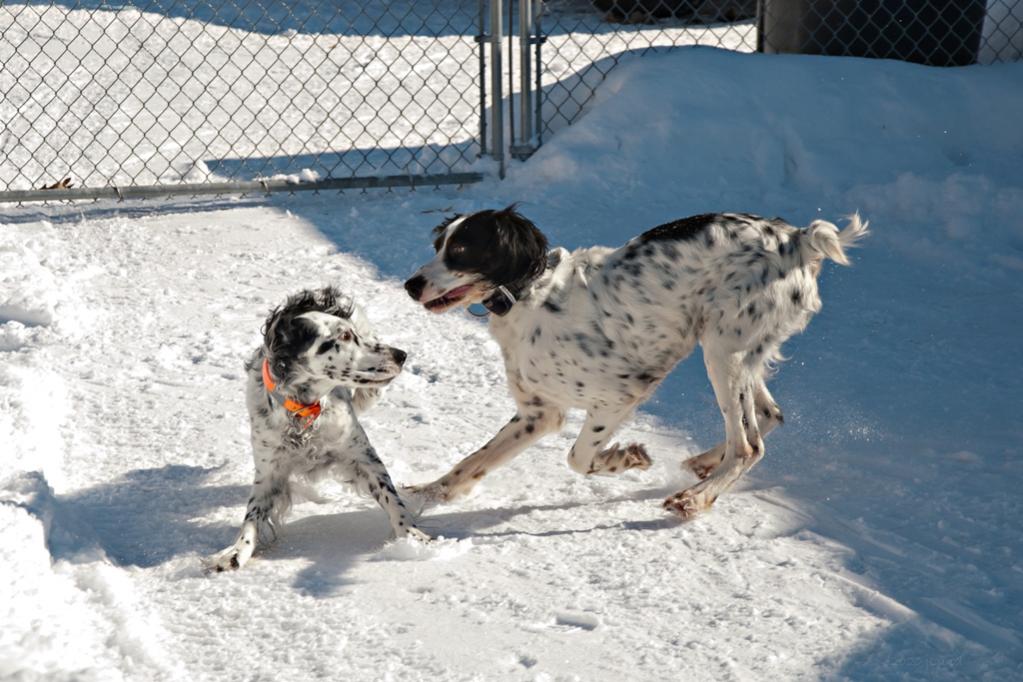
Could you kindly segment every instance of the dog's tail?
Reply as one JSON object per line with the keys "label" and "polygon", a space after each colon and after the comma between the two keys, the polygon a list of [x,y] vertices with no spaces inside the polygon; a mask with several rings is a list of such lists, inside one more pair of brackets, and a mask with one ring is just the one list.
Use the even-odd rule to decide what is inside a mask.
{"label": "dog's tail", "polygon": [[801,235],[800,246],[804,259],[808,261],[819,261],[829,258],[842,265],[850,264],[845,252],[846,248],[855,246],[858,241],[869,233],[868,229],[869,223],[860,219],[859,213],[854,213],[849,219],[849,224],[841,231],[832,223],[821,220],[814,221]]}

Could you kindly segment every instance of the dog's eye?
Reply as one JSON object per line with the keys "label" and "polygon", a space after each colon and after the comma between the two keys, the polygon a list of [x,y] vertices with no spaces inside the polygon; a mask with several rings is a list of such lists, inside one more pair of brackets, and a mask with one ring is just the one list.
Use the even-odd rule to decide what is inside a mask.
{"label": "dog's eye", "polygon": [[459,255],[463,254],[466,250],[465,246],[460,244],[456,244],[448,247],[447,252],[451,255]]}
{"label": "dog's eye", "polygon": [[341,334],[340,339],[345,342],[350,342],[353,338],[353,333],[349,331],[345,331]]}

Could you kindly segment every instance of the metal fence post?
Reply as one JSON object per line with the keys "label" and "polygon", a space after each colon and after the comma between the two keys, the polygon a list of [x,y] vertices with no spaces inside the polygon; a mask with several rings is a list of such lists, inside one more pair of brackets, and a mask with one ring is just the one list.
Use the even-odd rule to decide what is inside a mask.
{"label": "metal fence post", "polygon": [[522,159],[528,158],[534,150],[533,129],[533,117],[534,113],[532,104],[533,92],[531,57],[531,49],[533,41],[531,34],[534,18],[533,5],[532,0],[519,0],[519,103],[520,125],[518,141],[512,139],[511,153],[515,158]]}
{"label": "metal fence post", "polygon": [[502,70],[502,51],[501,38],[503,33],[502,24],[502,15],[503,9],[502,0],[490,0],[490,10],[491,78],[491,133],[492,137],[491,150],[491,155],[498,164],[499,177],[503,178],[505,174],[504,143]]}
{"label": "metal fence post", "polygon": [[532,112],[531,101],[532,97],[531,84],[531,71],[530,38],[533,14],[531,0],[519,0],[519,23],[520,81],[520,101],[521,105],[520,142],[529,145],[533,136],[531,116]]}
{"label": "metal fence post", "polygon": [[486,94],[486,48],[485,43],[490,40],[486,30],[486,6],[487,0],[479,0],[478,7],[478,28],[475,40],[477,44],[479,65],[478,77],[479,81],[479,140],[480,148],[479,153],[480,157],[488,155],[487,139]]}
{"label": "metal fence post", "polygon": [[534,117],[536,128],[536,148],[543,144],[543,120],[542,113],[544,94],[542,87],[542,46],[546,41],[542,28],[543,0],[537,0],[537,5],[534,17],[534,27],[535,33],[534,37],[535,59],[535,112]]}

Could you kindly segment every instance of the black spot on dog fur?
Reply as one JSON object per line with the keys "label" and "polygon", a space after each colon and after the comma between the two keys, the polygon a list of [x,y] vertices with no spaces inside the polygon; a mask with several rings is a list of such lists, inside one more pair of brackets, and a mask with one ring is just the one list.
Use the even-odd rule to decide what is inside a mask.
{"label": "black spot on dog fur", "polygon": [[550,312],[554,314],[558,314],[562,312],[561,307],[554,303],[550,301],[544,301],[543,308]]}
{"label": "black spot on dog fur", "polygon": [[657,226],[644,233],[638,238],[640,243],[647,243],[657,241],[680,240],[691,240],[720,218],[720,214],[700,214]]}

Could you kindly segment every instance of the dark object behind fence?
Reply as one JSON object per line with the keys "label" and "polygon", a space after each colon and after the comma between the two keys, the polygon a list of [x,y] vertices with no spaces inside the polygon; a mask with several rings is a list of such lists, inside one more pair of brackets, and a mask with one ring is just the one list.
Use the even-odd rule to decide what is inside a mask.
{"label": "dark object behind fence", "polygon": [[869,0],[865,2],[850,0],[763,0],[759,25],[759,49],[768,53],[796,53],[897,59],[937,66],[961,66],[976,63],[982,32],[986,4],[984,0],[955,0],[944,2],[929,0]]}
{"label": "dark object behind fence", "polygon": [[667,18],[676,18],[696,23],[731,22],[756,16],[757,0],[592,0],[594,7],[605,13],[609,20],[631,23],[635,23]]}

